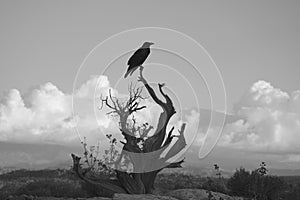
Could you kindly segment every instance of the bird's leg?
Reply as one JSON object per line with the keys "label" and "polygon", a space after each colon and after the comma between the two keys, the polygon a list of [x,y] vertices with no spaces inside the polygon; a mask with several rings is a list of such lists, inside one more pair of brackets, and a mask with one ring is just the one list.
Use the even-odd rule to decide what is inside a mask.
{"label": "bird's leg", "polygon": [[141,65],[139,66],[141,71],[142,70],[145,68]]}

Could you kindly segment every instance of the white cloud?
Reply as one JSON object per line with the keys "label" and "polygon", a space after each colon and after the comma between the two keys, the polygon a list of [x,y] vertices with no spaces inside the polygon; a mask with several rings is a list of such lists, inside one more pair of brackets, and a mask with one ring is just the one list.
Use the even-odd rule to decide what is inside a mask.
{"label": "white cloud", "polygon": [[[51,83],[47,83],[32,91],[25,102],[18,90],[14,89],[9,91],[0,107],[0,141],[43,142],[63,143],[78,142],[78,138],[74,130],[75,126],[82,137],[87,136],[90,141],[97,141],[105,138],[105,133],[115,133],[119,135],[117,120],[113,120],[105,114],[110,111],[105,105],[102,109],[97,108],[101,105],[100,97],[108,94],[110,89],[113,96],[124,97],[125,95],[119,94],[117,90],[111,88],[107,77],[101,76],[99,77],[93,77],[77,89],[74,94],[74,100],[73,104],[75,117],[72,117],[72,96],[61,91],[57,87]],[[222,136],[218,145],[252,151],[260,152],[284,154],[297,156],[300,152],[300,91],[296,91],[290,94],[273,87],[271,84],[264,81],[258,81],[243,95],[241,99],[235,106],[235,116],[231,116],[231,122],[227,122],[223,130]],[[187,141],[190,144],[194,138],[199,124],[200,116],[202,121],[207,117],[205,112],[199,114],[196,110],[188,113],[183,113],[183,118],[177,113],[170,121],[169,128],[175,125],[175,134],[185,120],[187,124],[185,133]],[[161,111],[160,107],[148,100],[142,103],[148,107],[135,115],[141,122],[147,122],[155,127],[157,123],[159,114]],[[211,145],[213,145],[218,131],[222,128],[217,126],[218,123],[212,123],[208,130],[208,137],[205,144],[209,150]],[[208,124],[202,124],[196,139],[196,145],[203,144]]]}
{"label": "white cloud", "polygon": [[300,110],[299,91],[295,91],[291,95],[277,88],[274,88],[271,84],[264,81],[258,81],[250,88],[236,105],[235,110],[236,116],[241,119],[233,123],[227,124],[224,129],[222,138],[220,142],[220,145],[240,148],[255,151],[270,153],[293,153],[295,152],[300,153]]}
{"label": "white cloud", "polygon": [[75,96],[79,98],[86,98],[93,99],[95,95],[96,94],[104,91],[104,88],[106,93],[110,87],[109,81],[107,76],[102,76],[96,77],[98,76],[92,76],[88,81],[79,87],[80,88],[75,91]]}
{"label": "white cloud", "polygon": [[[271,84],[264,81],[259,81],[254,83],[235,106],[233,116],[227,116],[226,124],[224,125],[222,133],[217,145],[228,148],[233,148],[245,151],[269,154],[278,154],[288,156],[288,161],[297,160],[294,162],[299,162],[300,150],[300,91],[295,91],[290,94],[272,86]],[[218,134],[222,127],[219,127],[218,123],[214,123],[209,127],[207,127],[209,121],[205,120],[206,124],[202,124],[194,145],[202,147],[200,155],[207,155],[213,146]],[[198,120],[198,116],[192,120]],[[204,136],[207,132],[207,138]],[[207,115],[205,111],[203,115]],[[206,118],[208,116],[200,116]]]}
{"label": "white cloud", "polygon": [[[74,99],[75,106],[77,102],[82,107],[77,107],[74,118],[72,114],[72,95],[64,93],[53,84],[49,82],[30,92],[25,105],[23,97],[17,89],[10,90],[4,99],[4,102],[0,106],[0,141],[29,142],[42,142],[65,143],[76,141],[78,141],[77,135],[75,134],[74,129],[78,124],[80,129],[81,128],[88,132],[97,129],[98,125],[94,123],[95,119],[93,110],[87,109],[93,107],[93,97],[96,86],[98,91],[107,93],[109,89],[109,83],[107,77],[103,76],[98,77],[93,77],[75,91]],[[105,113],[101,116],[103,117],[103,126],[107,124]]]}
{"label": "white cloud", "polygon": [[[27,142],[25,143],[45,142],[69,144],[75,142],[79,143],[78,132],[82,140],[85,135],[90,142],[89,145],[95,145],[100,140],[105,140],[106,133],[115,133],[115,136],[122,136],[119,133],[118,120],[108,116],[107,114],[110,110],[105,104],[100,110],[101,104],[101,97],[106,97],[110,90],[112,95],[122,99],[127,98],[127,94],[119,94],[117,90],[111,88],[107,76],[95,76],[83,83],[74,93],[72,102],[72,94],[68,94],[61,91],[53,83],[47,83],[30,92],[27,98],[23,98],[17,89],[13,89],[4,97],[4,101],[0,106],[0,141]],[[149,99],[144,100],[140,105],[148,107],[141,112],[134,113],[140,123],[147,122],[155,127],[158,121],[158,117],[162,109]]]}
{"label": "white cloud", "polygon": [[277,88],[274,88],[270,83],[263,81],[257,81],[257,82],[253,84],[251,88],[245,93],[241,99],[236,105],[235,109],[239,109],[243,107],[260,107],[282,109],[286,110],[287,108],[288,101],[290,100],[290,96],[285,92],[284,92]]}

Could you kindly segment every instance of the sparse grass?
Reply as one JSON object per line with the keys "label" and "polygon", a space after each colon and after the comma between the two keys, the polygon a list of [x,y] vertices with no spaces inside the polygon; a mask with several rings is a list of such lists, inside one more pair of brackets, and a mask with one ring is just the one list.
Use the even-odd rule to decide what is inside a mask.
{"label": "sparse grass", "polygon": [[163,174],[162,172],[162,174],[158,174],[157,178],[156,176],[155,186],[158,188],[166,190],[171,190],[187,188],[201,188],[202,186],[202,184],[205,180],[206,179],[199,176],[187,175],[186,175],[178,173]]}
{"label": "sparse grass", "polygon": [[222,185],[219,179],[217,178],[212,178],[202,177],[198,175],[189,175],[178,173],[173,173],[169,174],[159,174],[156,179],[155,184],[156,188],[157,188],[162,191],[167,191],[179,189],[188,189],[186,188],[195,189],[204,189],[219,192],[225,193],[226,189]]}
{"label": "sparse grass", "polygon": [[88,191],[84,189],[85,183],[80,180],[68,170],[38,170],[34,171],[26,170],[18,170],[4,174],[0,175],[0,182],[2,186],[0,189],[0,199],[4,199],[11,195],[16,196],[25,194],[26,195],[39,196],[62,197],[90,197],[95,196]]}
{"label": "sparse grass", "polygon": [[[23,195],[57,197],[68,197],[70,198],[103,196],[107,196],[106,192],[86,183],[81,180],[69,170],[61,170],[39,170],[35,171],[25,170],[19,170],[5,174],[0,175],[0,199],[6,199],[9,195],[16,196]],[[225,193],[223,185],[222,186],[219,178],[203,177],[196,175],[190,175],[178,173],[162,173],[157,176],[155,183],[155,187],[160,193],[164,194],[169,191],[179,189],[191,188],[194,189],[203,189]],[[290,186],[285,199],[292,200],[299,198],[299,177],[285,177],[285,178]],[[226,185],[228,179],[223,179]]]}
{"label": "sparse grass", "polygon": [[28,179],[29,178],[66,178],[71,179],[69,178],[76,179],[76,177],[72,177],[71,174],[73,173],[69,170],[63,169],[51,169],[35,170],[31,170],[21,169],[19,170],[12,171],[10,172],[5,174],[1,174],[0,176],[0,180],[4,181],[8,181],[13,180],[24,178]]}
{"label": "sparse grass", "polygon": [[[72,172],[68,170],[62,170],[59,169],[55,170],[39,170],[35,171],[25,170],[19,170],[0,175],[0,179],[3,184],[2,188],[0,188],[0,199],[4,199],[10,195],[21,195],[23,194],[35,196],[71,197],[83,197],[104,196],[108,196],[105,192],[98,189],[79,180],[77,176],[72,174]],[[190,188],[206,189],[207,181],[209,179],[194,175],[189,175],[177,173],[170,173],[166,174],[159,174],[156,179],[154,187],[163,192],[177,189]]]}
{"label": "sparse grass", "polygon": [[82,191],[81,186],[80,184],[73,181],[68,180],[64,179],[59,179],[55,178],[57,179],[44,179],[31,182],[21,187],[15,191],[14,195],[24,195],[22,194],[28,195],[37,196],[58,197],[86,197],[89,195],[85,193],[87,192]]}

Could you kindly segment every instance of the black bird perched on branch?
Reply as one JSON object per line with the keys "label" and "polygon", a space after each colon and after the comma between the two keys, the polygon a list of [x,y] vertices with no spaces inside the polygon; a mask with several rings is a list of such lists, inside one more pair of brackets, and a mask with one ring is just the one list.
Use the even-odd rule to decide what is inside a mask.
{"label": "black bird perched on branch", "polygon": [[147,58],[150,53],[150,46],[154,44],[155,43],[149,42],[144,42],[142,46],[132,55],[128,61],[127,65],[129,66],[125,75],[124,78],[126,78],[129,74],[132,75],[135,70],[142,65]]}

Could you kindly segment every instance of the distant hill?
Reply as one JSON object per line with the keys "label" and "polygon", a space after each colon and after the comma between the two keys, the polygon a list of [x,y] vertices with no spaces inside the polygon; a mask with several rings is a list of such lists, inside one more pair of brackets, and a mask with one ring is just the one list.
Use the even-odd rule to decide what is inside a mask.
{"label": "distant hill", "polygon": [[[83,150],[80,145],[74,146],[67,146],[52,144],[26,144],[14,143],[0,142],[0,174],[6,172],[17,169],[52,169],[59,168],[64,169],[69,168],[72,164],[72,160],[70,156],[71,153],[75,153],[82,156]],[[213,164],[217,162],[220,166],[224,177],[228,177],[232,175],[235,169],[241,166],[251,170],[256,168],[261,161],[258,156],[250,156],[244,152],[226,148],[217,147],[205,158],[201,160],[198,159],[198,147],[193,147],[188,150],[185,156],[184,168],[180,169],[163,170],[166,172],[171,172],[175,170],[185,174],[191,174],[205,176],[214,176],[215,172],[213,169]],[[283,176],[295,176],[300,175],[300,169],[291,169],[269,168],[269,174]],[[275,166],[270,162],[266,162],[268,164]],[[237,158],[244,158],[242,159],[235,159]]]}
{"label": "distant hill", "polygon": [[[273,175],[284,176],[300,176],[300,169],[291,169],[285,168],[285,164],[277,161],[271,160],[262,160],[261,156],[256,154],[252,154],[245,151],[241,151],[234,149],[227,148],[216,146],[208,156],[203,159],[198,159],[198,155],[199,149],[198,147],[191,147],[185,156],[185,162],[186,167],[182,169],[191,171],[195,174],[200,174],[210,176],[215,174],[215,171],[213,170],[213,166],[216,162],[219,165],[224,176],[229,176],[234,173],[235,169],[242,167],[246,168],[248,170],[253,170],[258,167],[261,162],[264,161],[267,163],[267,167],[269,171],[269,174]],[[275,167],[268,167],[270,166],[277,166]]]}
{"label": "distant hill", "polygon": [[14,168],[38,169],[49,168],[64,168],[68,167],[72,164],[70,154],[73,153],[78,153],[78,154],[82,153],[82,147],[79,146],[73,147],[51,144],[28,144],[12,143],[0,142],[0,167],[5,169]]}

